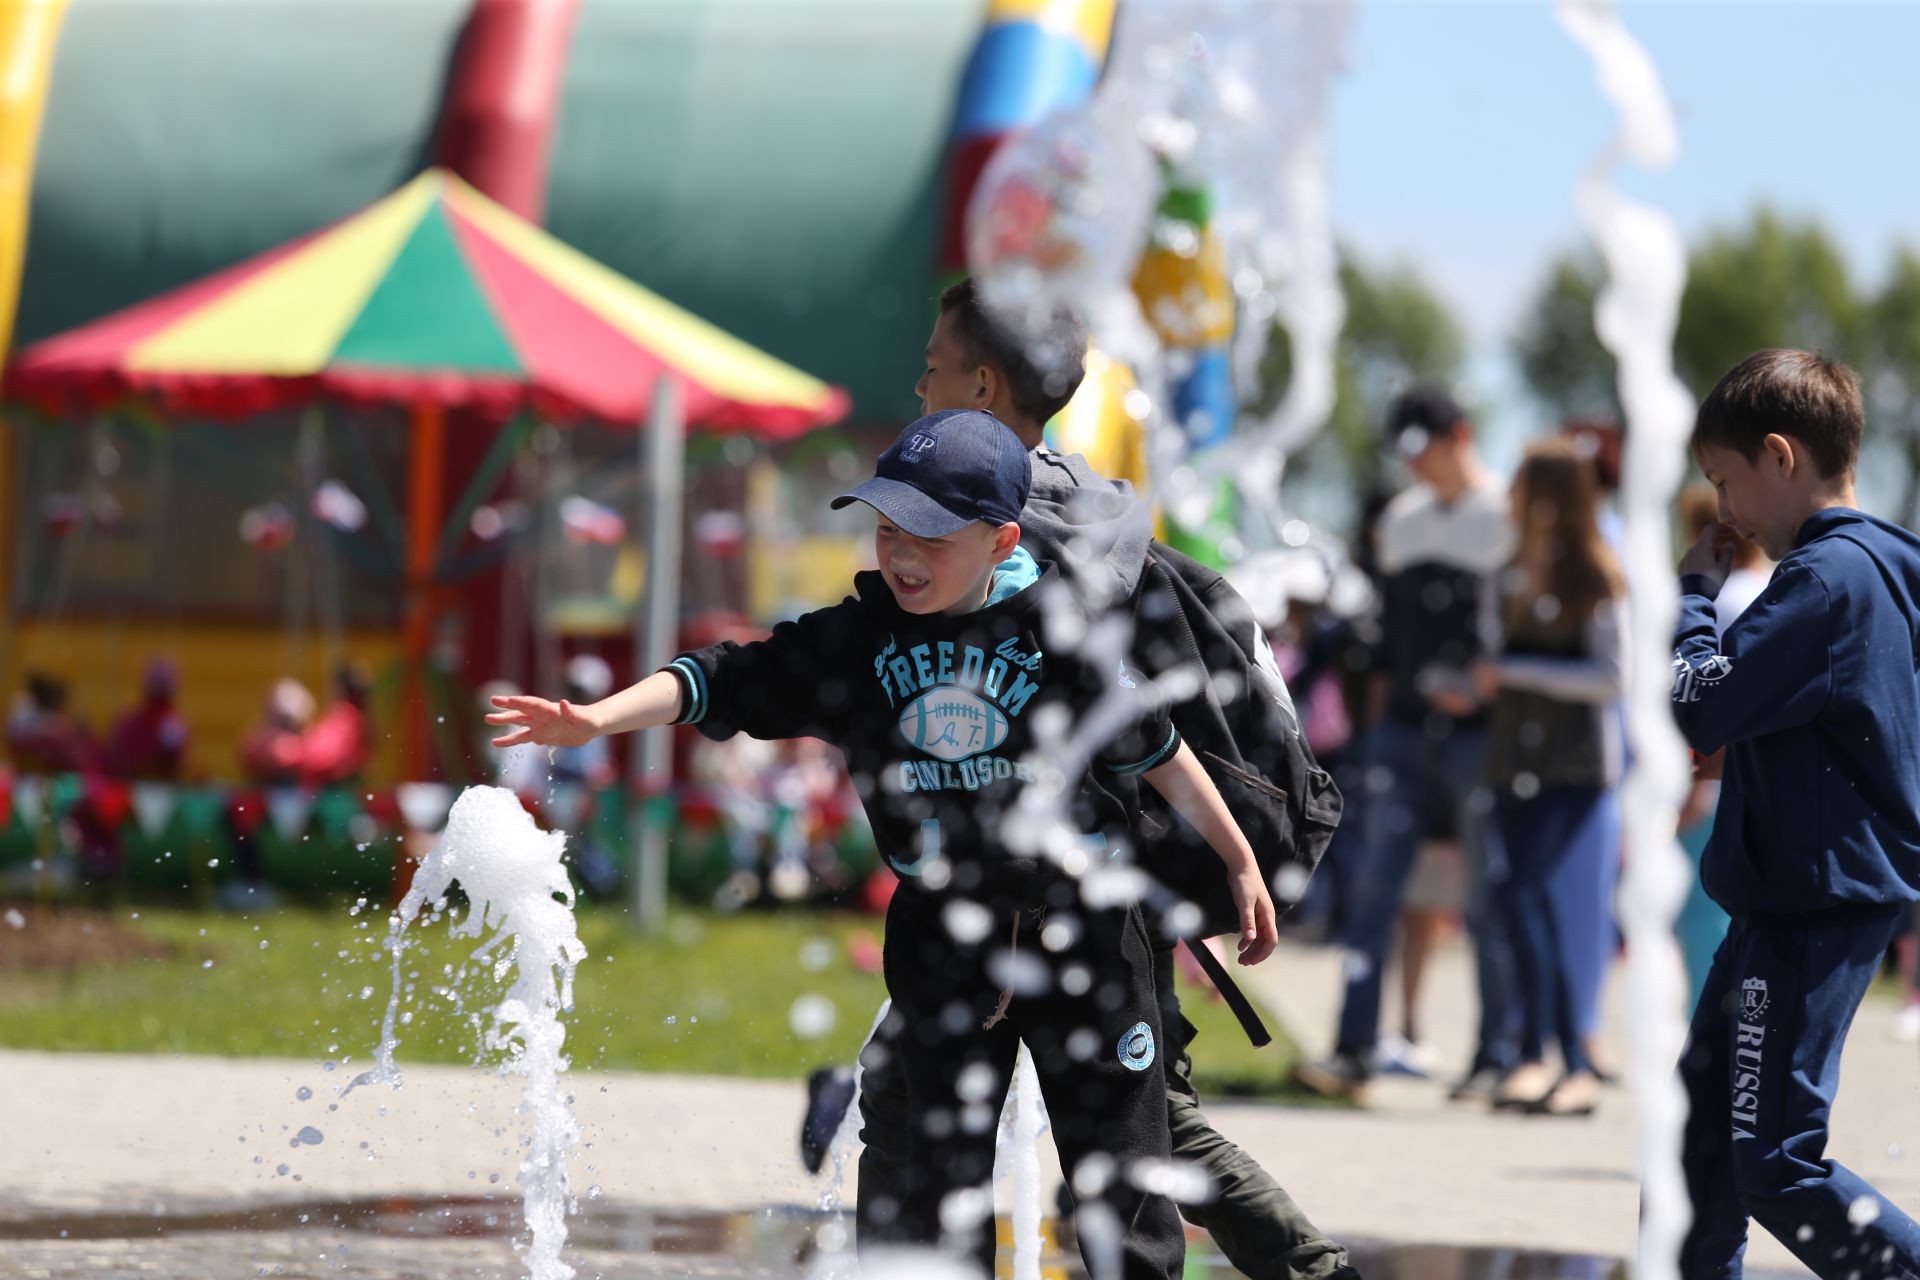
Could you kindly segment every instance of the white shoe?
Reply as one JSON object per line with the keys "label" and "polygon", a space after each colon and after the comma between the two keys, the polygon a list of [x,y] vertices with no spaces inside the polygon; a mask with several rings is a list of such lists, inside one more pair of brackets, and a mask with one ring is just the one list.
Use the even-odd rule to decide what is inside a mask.
{"label": "white shoe", "polygon": [[1434,1063],[1421,1045],[1399,1036],[1388,1036],[1379,1041],[1374,1052],[1372,1067],[1378,1073],[1408,1076],[1421,1079],[1432,1078]]}
{"label": "white shoe", "polygon": [[1894,1018],[1890,1033],[1895,1041],[1906,1043],[1920,1042],[1920,1003],[1909,1003],[1902,1006]]}

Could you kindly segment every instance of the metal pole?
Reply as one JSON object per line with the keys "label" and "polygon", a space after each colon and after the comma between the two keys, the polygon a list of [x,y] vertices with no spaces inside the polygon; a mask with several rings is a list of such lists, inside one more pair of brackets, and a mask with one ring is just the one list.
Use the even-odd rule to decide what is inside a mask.
{"label": "metal pole", "polygon": [[[646,609],[635,618],[636,677],[660,668],[674,657],[678,633],[684,475],[683,389],[675,379],[663,375],[656,384],[649,427],[640,444],[648,502]],[[635,919],[642,931],[653,932],[665,924],[668,842],[673,815],[672,778],[672,728],[645,730],[632,757],[632,798],[635,804],[628,821],[630,845],[635,851],[634,866]]]}

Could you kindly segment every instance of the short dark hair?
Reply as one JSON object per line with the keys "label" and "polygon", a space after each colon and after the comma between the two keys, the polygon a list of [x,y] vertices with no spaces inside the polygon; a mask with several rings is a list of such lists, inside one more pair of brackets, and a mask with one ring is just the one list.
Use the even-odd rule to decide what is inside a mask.
{"label": "short dark hair", "polygon": [[989,366],[1002,373],[1015,411],[1035,424],[1043,425],[1066,406],[1084,379],[1088,339],[1085,324],[1067,308],[1056,308],[1044,324],[1025,334],[1003,315],[990,312],[969,276],[944,290],[939,299],[940,312],[951,318],[951,330],[972,367]]}
{"label": "short dark hair", "polygon": [[1730,449],[1751,463],[1759,456],[1766,436],[1777,433],[1803,443],[1823,476],[1833,478],[1853,475],[1864,431],[1864,407],[1858,375],[1846,365],[1816,352],[1790,349],[1766,349],[1749,356],[1721,378],[1699,407],[1690,445],[1696,453],[1703,444]]}
{"label": "short dark hair", "polygon": [[1467,420],[1467,415],[1458,402],[1447,389],[1437,384],[1426,383],[1413,386],[1397,397],[1389,411],[1386,433],[1388,444],[1396,444],[1410,431],[1419,430],[1429,437],[1444,435]]}

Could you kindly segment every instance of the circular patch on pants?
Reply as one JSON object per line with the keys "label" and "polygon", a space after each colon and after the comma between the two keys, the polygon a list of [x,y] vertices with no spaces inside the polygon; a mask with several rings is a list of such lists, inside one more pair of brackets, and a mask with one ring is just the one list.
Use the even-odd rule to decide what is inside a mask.
{"label": "circular patch on pants", "polygon": [[1152,1031],[1148,1024],[1143,1021],[1136,1024],[1121,1037],[1118,1044],[1118,1056],[1121,1063],[1130,1070],[1143,1071],[1152,1065],[1155,1057],[1155,1045]]}

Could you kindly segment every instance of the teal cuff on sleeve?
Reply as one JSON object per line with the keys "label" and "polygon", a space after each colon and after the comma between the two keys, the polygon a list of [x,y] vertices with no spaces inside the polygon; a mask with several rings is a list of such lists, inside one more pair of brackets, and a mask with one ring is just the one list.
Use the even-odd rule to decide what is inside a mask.
{"label": "teal cuff on sleeve", "polygon": [[1141,761],[1123,766],[1109,766],[1112,772],[1121,775],[1137,775],[1151,770],[1163,764],[1176,753],[1180,744],[1180,740],[1177,730],[1170,726],[1168,736],[1164,744],[1157,750]]}
{"label": "teal cuff on sleeve", "polygon": [[682,712],[675,722],[681,724],[698,724],[705,718],[709,705],[707,679],[704,670],[691,657],[681,656],[673,661],[666,669],[681,680],[683,687],[683,700]]}

